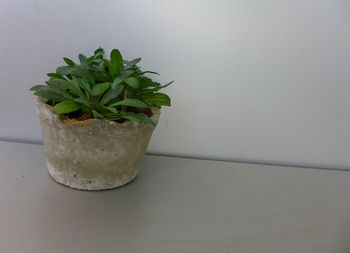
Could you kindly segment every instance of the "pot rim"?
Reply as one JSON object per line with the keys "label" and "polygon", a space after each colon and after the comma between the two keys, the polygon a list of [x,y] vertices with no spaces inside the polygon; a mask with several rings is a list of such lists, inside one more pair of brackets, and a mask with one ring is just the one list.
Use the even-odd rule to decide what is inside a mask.
{"label": "pot rim", "polygon": [[[120,127],[129,127],[130,125],[139,126],[145,126],[145,125],[156,128],[154,127],[157,125],[160,115],[160,111],[158,108],[154,107],[149,107],[152,112],[152,116],[149,118],[152,119],[155,124],[153,127],[153,125],[142,122],[141,123],[129,120],[127,120],[121,123],[114,121],[102,119],[91,118],[86,120],[82,120],[80,121],[76,119],[63,119],[62,115],[55,113],[52,106],[43,102],[41,97],[38,96],[36,100],[36,105],[37,109],[42,108],[46,111],[50,113],[52,117],[56,118],[57,122],[59,122],[61,126],[74,125],[79,126],[83,126],[88,123],[90,124],[88,125],[93,125],[98,122],[112,126],[112,125]],[[38,110],[39,117],[43,113]]]}

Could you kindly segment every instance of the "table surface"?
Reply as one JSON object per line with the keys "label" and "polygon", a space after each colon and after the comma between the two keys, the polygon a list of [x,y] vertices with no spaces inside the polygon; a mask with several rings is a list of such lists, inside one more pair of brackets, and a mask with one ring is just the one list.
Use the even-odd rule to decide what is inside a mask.
{"label": "table surface", "polygon": [[340,171],[212,161],[147,155],[144,160],[141,173],[135,181],[122,188],[106,191],[90,192],[70,189],[53,181],[47,173],[44,150],[42,145],[0,142],[0,253],[158,253],[191,253],[236,252],[259,253],[326,253],[350,252],[350,172]]}

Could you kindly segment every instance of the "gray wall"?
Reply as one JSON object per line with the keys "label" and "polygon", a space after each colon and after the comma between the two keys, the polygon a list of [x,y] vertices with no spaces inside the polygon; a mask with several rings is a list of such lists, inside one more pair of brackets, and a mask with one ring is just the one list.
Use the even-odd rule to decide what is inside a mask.
{"label": "gray wall", "polygon": [[222,0],[214,1],[198,0],[166,1],[158,0],[126,1],[104,0],[99,1],[83,0],[68,1],[20,0],[1,0],[0,5],[0,72],[1,82],[0,105],[0,138],[33,141],[41,141],[40,129],[33,105],[34,97],[27,91],[32,85],[44,82],[46,73],[54,70],[57,65],[63,64],[62,56],[74,57],[80,52],[89,54],[99,45],[106,49],[119,48],[126,58],[143,57],[142,67],[162,73],[159,81],[177,81],[167,91],[174,101],[171,109],[164,108],[162,118],[149,147],[150,152],[232,160],[241,160],[340,168],[350,168],[350,122],[349,117],[350,95],[350,2],[345,0],[251,0]]}

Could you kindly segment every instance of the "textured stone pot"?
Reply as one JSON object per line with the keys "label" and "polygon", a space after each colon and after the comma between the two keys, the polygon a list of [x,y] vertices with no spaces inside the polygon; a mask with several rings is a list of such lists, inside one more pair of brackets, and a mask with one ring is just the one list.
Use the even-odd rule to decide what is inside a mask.
{"label": "textured stone pot", "polygon": [[[53,112],[53,107],[42,102],[40,98],[36,100],[36,108],[39,116],[47,160],[48,170],[52,178],[58,182],[72,188],[88,190],[96,190],[109,189],[121,186],[133,180],[137,175],[139,171],[142,159],[144,155],[153,131],[155,127],[148,124],[129,121],[121,123],[106,120],[96,119],[90,119],[82,121],[78,121],[73,119],[64,119]],[[160,115],[160,111],[156,109],[153,112],[152,120],[157,123]]]}

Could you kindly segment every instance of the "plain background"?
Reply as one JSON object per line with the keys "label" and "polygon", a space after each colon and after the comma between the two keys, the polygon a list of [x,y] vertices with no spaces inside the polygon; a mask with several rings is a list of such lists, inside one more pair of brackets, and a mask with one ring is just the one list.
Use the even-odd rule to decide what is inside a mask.
{"label": "plain background", "polygon": [[0,75],[1,79],[0,106],[0,139],[35,142],[41,142],[40,126],[34,108],[34,97],[28,90],[31,86],[43,83],[46,79],[45,74],[54,71],[57,65],[63,65],[62,56],[76,59],[78,53],[91,54],[99,45],[109,52],[113,48],[118,48],[126,59],[142,57],[141,67],[162,73],[158,80],[164,82],[175,80],[175,84],[164,91],[172,97],[172,108],[162,108],[163,114],[149,146],[149,152],[165,154],[228,160],[325,167],[346,169],[350,167],[350,122],[349,118],[350,90],[350,0],[219,0],[215,1],[201,0],[131,0],[127,1],[111,0],[62,0],[58,1],[36,0],[0,0]]}

